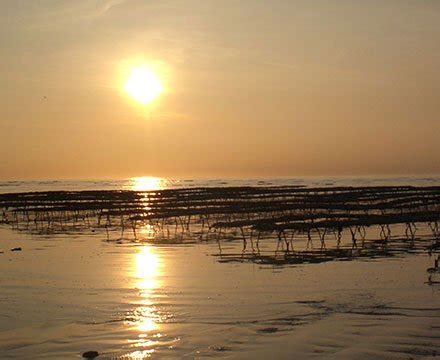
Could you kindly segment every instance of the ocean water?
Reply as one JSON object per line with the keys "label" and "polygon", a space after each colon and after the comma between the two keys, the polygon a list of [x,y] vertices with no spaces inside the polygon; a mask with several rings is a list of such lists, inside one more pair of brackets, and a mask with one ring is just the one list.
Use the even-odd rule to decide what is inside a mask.
{"label": "ocean water", "polygon": [[331,186],[375,186],[398,185],[429,186],[440,185],[440,176],[398,176],[376,177],[372,176],[354,177],[309,177],[236,179],[227,178],[211,179],[179,179],[152,177],[136,177],[127,179],[105,180],[53,180],[31,181],[0,181],[0,193],[6,193],[36,191],[77,190],[150,190],[181,188],[203,187],[244,186],[271,186],[296,185],[312,187]]}

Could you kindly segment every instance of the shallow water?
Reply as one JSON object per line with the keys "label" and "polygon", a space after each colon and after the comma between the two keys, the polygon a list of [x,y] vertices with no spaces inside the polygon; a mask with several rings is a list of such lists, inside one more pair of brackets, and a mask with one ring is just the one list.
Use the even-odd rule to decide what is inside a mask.
{"label": "shallow water", "polygon": [[135,177],[127,179],[95,180],[59,180],[23,181],[19,180],[9,181],[0,181],[0,193],[5,193],[35,191],[80,190],[150,190],[201,187],[247,186],[277,186],[292,185],[314,187],[337,186],[395,186],[402,185],[425,186],[433,186],[440,185],[440,175],[430,175],[428,176],[370,176],[352,177],[348,176],[342,177],[297,177],[241,179],[226,178],[220,179],[205,179],[201,178],[187,179],[180,179],[153,177]]}
{"label": "shallow water", "polygon": [[[440,287],[436,284],[428,284],[426,269],[433,265],[433,257],[424,252],[391,257],[287,266],[263,265],[245,261],[222,262],[216,242],[173,245],[129,242],[121,243],[105,241],[102,233],[35,235],[11,229],[6,226],[0,227],[0,307],[0,358],[80,358],[81,352],[97,349],[103,359],[180,358],[226,357],[231,358],[354,358],[364,359],[387,358],[425,358],[440,355]],[[222,252],[240,253],[243,245],[238,241],[223,242]],[[13,247],[21,247],[22,251],[10,252]]]}

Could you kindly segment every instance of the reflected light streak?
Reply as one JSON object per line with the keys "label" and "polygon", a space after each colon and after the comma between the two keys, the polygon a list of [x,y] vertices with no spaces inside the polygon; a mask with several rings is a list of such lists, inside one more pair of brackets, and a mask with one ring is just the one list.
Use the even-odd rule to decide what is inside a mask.
{"label": "reflected light streak", "polygon": [[167,180],[162,178],[149,176],[145,177],[134,177],[130,179],[130,182],[129,187],[131,190],[138,191],[151,191],[164,189],[166,186]]}
{"label": "reflected light streak", "polygon": [[139,339],[133,346],[142,347],[148,344],[153,344],[143,339],[146,333],[153,331],[158,330],[161,319],[160,315],[157,312],[154,303],[155,291],[161,287],[161,281],[158,279],[161,274],[161,264],[159,256],[154,251],[150,245],[144,245],[135,256],[134,273],[135,282],[134,286],[140,290],[141,299],[142,305],[137,308],[134,315],[136,319],[136,329],[140,332]]}
{"label": "reflected light streak", "polygon": [[144,359],[151,358],[151,357],[154,352],[153,348],[152,350],[149,350],[137,351],[127,354],[124,355],[121,359],[141,360]]}
{"label": "reflected light streak", "polygon": [[[135,177],[131,178],[128,187],[130,190],[137,191],[152,191],[159,190],[163,189],[167,187],[167,180],[162,178],[149,176],[147,177]],[[139,232],[143,239],[150,240],[154,239],[155,234],[154,229],[152,225],[144,222],[141,226]],[[151,209],[149,201],[149,193],[144,193],[141,202],[146,214],[148,214]]]}

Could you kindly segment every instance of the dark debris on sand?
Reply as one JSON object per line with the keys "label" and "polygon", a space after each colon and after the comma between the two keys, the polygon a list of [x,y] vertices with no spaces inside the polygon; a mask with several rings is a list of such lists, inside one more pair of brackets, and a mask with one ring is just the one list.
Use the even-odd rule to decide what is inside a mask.
{"label": "dark debris on sand", "polygon": [[99,356],[99,353],[96,351],[87,351],[82,354],[82,357],[88,359],[93,359]]}

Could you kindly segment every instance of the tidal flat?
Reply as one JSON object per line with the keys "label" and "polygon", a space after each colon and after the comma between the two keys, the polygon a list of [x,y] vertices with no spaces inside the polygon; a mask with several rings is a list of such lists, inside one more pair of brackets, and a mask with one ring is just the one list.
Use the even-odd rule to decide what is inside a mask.
{"label": "tidal flat", "polygon": [[[0,230],[0,331],[0,353],[3,358],[80,358],[85,351],[98,350],[101,359],[183,358],[223,357],[232,358],[354,358],[366,359],[383,358],[426,358],[438,356],[440,352],[440,294],[438,284],[429,284],[426,269],[432,266],[435,255],[426,252],[406,253],[390,257],[360,258],[349,261],[331,261],[314,264],[286,265],[260,264],[249,261],[222,261],[217,242],[165,244],[137,241],[107,241],[103,233],[56,234],[44,235],[15,230],[3,225]],[[222,251],[228,253],[242,253],[241,241],[225,241]],[[20,246],[22,251],[9,251]]]}
{"label": "tidal flat", "polygon": [[280,187],[199,188],[182,190],[45,192],[0,195],[2,213],[0,230],[0,357],[23,359],[77,359],[83,357],[109,359],[187,358],[289,359],[293,358],[352,359],[422,359],[440,356],[440,303],[438,186],[412,187]]}

